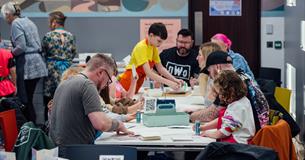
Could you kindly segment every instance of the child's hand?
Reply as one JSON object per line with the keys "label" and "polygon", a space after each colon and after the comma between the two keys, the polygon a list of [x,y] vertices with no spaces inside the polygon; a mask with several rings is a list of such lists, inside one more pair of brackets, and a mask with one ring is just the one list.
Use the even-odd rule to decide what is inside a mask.
{"label": "child's hand", "polygon": [[140,101],[135,104],[136,105],[138,110],[142,110],[144,107],[144,101]]}
{"label": "child's hand", "polygon": [[136,112],[129,114],[127,114],[127,122],[128,122],[136,118]]}
{"label": "child's hand", "polygon": [[53,102],[54,102],[52,98],[48,103],[47,106],[48,108],[48,112],[51,112],[53,106]]}
{"label": "child's hand", "polygon": [[199,84],[198,79],[191,77],[190,81],[190,85],[193,90],[194,86],[198,84],[198,82]]}
{"label": "child's hand", "polygon": [[213,97],[217,97],[218,96],[218,92],[216,90],[214,86],[212,86],[211,89],[211,94]]}
{"label": "child's hand", "polygon": [[180,84],[180,86],[183,86],[184,85],[184,81],[180,79],[176,79],[175,82]]}
{"label": "child's hand", "polygon": [[[206,130],[205,127],[206,123],[201,124],[203,123],[201,123],[200,127],[200,131],[205,131]],[[192,126],[193,131],[195,131],[195,125]]]}
{"label": "child's hand", "polygon": [[176,90],[180,89],[181,85],[178,83],[176,83],[172,81],[173,82],[171,82],[168,84],[170,88],[174,89],[172,90]]}
{"label": "child's hand", "polygon": [[192,128],[193,131],[195,131],[195,125],[193,125]]}
{"label": "child's hand", "polygon": [[200,136],[205,137],[207,137],[207,135],[206,131],[201,131],[201,132]]}
{"label": "child's hand", "polygon": [[160,82],[154,81],[154,88],[160,88],[162,84]]}
{"label": "child's hand", "polygon": [[142,102],[144,105],[145,99],[142,94],[138,100],[138,102]]}

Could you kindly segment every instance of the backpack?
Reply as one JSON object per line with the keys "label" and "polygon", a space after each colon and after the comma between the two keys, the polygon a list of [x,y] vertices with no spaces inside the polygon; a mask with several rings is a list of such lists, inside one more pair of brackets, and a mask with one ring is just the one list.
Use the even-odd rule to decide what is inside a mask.
{"label": "backpack", "polygon": [[248,91],[247,97],[250,101],[252,107],[254,118],[256,130],[256,133],[260,128],[269,123],[269,105],[267,100],[263,93],[255,82],[252,80],[245,74],[241,72],[237,72],[241,75],[240,76],[245,83],[247,87]]}
{"label": "backpack", "polygon": [[237,160],[235,159],[244,160],[278,160],[278,156],[276,152],[273,149],[269,148],[252,145],[242,144],[237,143],[219,142],[213,142],[209,144],[208,144],[206,148],[201,151],[196,158],[196,160]]}
{"label": "backpack", "polygon": [[296,121],[292,118],[290,114],[284,109],[284,107],[279,104],[275,98],[274,95],[276,84],[273,80],[260,79],[260,80],[256,81],[259,83],[260,87],[264,94],[267,100],[271,110],[269,118],[270,118],[270,124],[273,124],[277,122],[277,120],[282,119],[286,121],[289,125],[291,130],[292,137],[296,137],[295,136],[300,133],[300,128]]}
{"label": "backpack", "polygon": [[16,153],[16,160],[30,160],[32,157],[32,148],[37,149],[35,150],[47,149],[51,149],[55,148],[55,144],[53,142],[41,129],[36,126],[35,126],[33,122],[27,122],[22,126],[17,138],[13,151]]}

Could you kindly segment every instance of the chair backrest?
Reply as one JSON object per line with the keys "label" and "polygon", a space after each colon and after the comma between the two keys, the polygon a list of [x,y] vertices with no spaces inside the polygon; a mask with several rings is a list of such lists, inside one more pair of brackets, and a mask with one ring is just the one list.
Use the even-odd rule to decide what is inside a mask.
{"label": "chair backrest", "polygon": [[68,146],[63,146],[59,147],[59,157],[66,158],[70,160],[85,160],[83,159],[90,160],[98,160],[100,155],[122,155],[124,156],[124,160],[136,160],[137,158],[137,149],[135,148],[124,146],[104,145],[66,145]]}
{"label": "chair backrest", "polygon": [[281,81],[281,69],[277,68],[261,67],[259,71],[259,74],[258,79],[267,79],[272,80],[278,85],[276,86],[280,86],[282,82]]}
{"label": "chair backrest", "polygon": [[13,148],[17,138],[18,133],[17,128],[16,117],[15,110],[13,109],[10,110],[2,112],[0,112],[0,125],[3,133],[4,139],[5,151],[12,151]]}
{"label": "chair backrest", "polygon": [[252,140],[252,144],[264,147],[266,147],[274,149],[278,154],[280,160],[296,160],[296,154],[292,139],[291,133],[289,125],[286,121],[281,119],[274,125],[268,125],[264,126],[261,130],[256,133]]}
{"label": "chair backrest", "polygon": [[290,104],[291,94],[291,90],[287,89],[288,88],[277,87],[276,86],[274,95],[278,103],[282,105],[289,114],[290,112]]}

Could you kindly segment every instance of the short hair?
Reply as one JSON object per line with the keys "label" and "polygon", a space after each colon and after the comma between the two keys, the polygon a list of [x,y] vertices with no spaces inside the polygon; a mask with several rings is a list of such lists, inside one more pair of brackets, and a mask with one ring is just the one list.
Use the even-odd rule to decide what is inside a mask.
{"label": "short hair", "polygon": [[1,11],[1,12],[4,18],[6,17],[6,14],[10,14],[12,15],[19,16],[21,15],[21,11],[20,6],[16,3],[12,2],[9,2],[5,3],[3,6],[2,4]]}
{"label": "short hair", "polygon": [[234,101],[238,100],[247,95],[247,89],[246,85],[240,77],[236,71],[230,70],[222,70],[219,75],[217,75],[214,81],[214,86],[219,88],[219,94],[224,97],[223,98],[226,103],[231,103]]}
{"label": "short hair", "polygon": [[51,23],[54,19],[55,20],[57,24],[64,26],[66,18],[66,16],[60,11],[53,11],[55,12],[51,12],[49,15],[49,16],[51,20]]}
{"label": "short hair", "polygon": [[86,69],[87,67],[89,71],[93,71],[99,68],[100,67],[105,67],[103,68],[108,69],[112,71],[115,69],[115,64],[112,58],[106,55],[101,53],[98,53],[92,57],[91,58],[87,63]]}
{"label": "short hair", "polygon": [[192,41],[193,39],[193,32],[191,30],[187,29],[181,29],[177,34],[177,36],[182,35],[184,37],[191,36]]}
{"label": "short hair", "polygon": [[224,44],[225,42],[225,45],[229,48],[231,48],[232,42],[226,35],[221,33],[218,33],[214,35],[211,39],[219,40],[223,42]]}
{"label": "short hair", "polygon": [[114,66],[115,64],[114,69],[114,76],[117,76],[118,74],[119,73],[117,64],[115,59],[111,57],[114,62]]}
{"label": "short hair", "polygon": [[153,34],[156,36],[159,36],[161,39],[166,40],[168,36],[167,30],[165,25],[164,24],[159,22],[160,23],[154,23],[149,27],[148,34],[152,33]]}

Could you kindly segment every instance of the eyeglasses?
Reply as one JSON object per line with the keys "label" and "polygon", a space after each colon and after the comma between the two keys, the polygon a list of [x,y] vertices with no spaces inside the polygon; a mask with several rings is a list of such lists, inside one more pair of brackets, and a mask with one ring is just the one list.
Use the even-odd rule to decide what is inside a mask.
{"label": "eyeglasses", "polygon": [[103,69],[106,73],[108,77],[108,80],[106,85],[108,86],[108,85],[112,83],[112,80],[109,74],[106,69]]}
{"label": "eyeglasses", "polygon": [[177,39],[176,42],[180,44],[187,44],[185,45],[190,44],[193,42],[191,41],[182,41]]}

